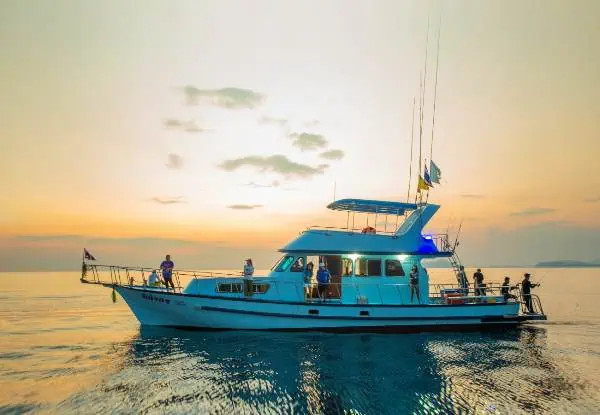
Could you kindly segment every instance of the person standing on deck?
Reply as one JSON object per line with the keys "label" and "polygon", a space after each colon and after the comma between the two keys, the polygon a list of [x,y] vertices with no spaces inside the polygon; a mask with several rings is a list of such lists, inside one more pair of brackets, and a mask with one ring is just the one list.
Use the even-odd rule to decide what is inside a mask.
{"label": "person standing on deck", "polygon": [[531,289],[540,285],[531,283],[530,278],[530,274],[525,272],[524,278],[521,284],[521,288],[523,297],[525,302],[528,313],[534,313],[533,305],[532,300],[531,293]]}
{"label": "person standing on deck", "polygon": [[317,286],[319,298],[323,301],[325,301],[327,294],[328,286],[330,279],[330,272],[322,261],[319,265],[319,269],[317,273],[317,280],[318,286]]}
{"label": "person standing on deck", "polygon": [[419,285],[419,274],[418,269],[416,265],[413,265],[413,266],[409,275],[409,281],[411,297],[411,304],[413,303],[413,299],[415,292],[416,294],[419,305],[421,302],[420,298]]}
{"label": "person standing on deck", "polygon": [[476,272],[474,273],[473,277],[474,281],[475,293],[476,296],[484,296],[485,294],[484,276],[480,269],[478,268]]}
{"label": "person standing on deck", "polygon": [[170,255],[167,254],[164,261],[161,262],[160,267],[164,281],[166,287],[168,292],[169,284],[175,292],[175,287],[172,278],[172,271],[174,267],[174,263],[171,259]]}
{"label": "person standing on deck", "polygon": [[244,292],[246,296],[249,296],[253,294],[252,285],[252,278],[254,271],[252,260],[248,258],[245,263],[243,271],[244,281]]}
{"label": "person standing on deck", "polygon": [[457,278],[460,288],[460,289],[464,296],[468,294],[469,286],[466,274],[464,270],[464,266],[460,264],[459,269],[457,273]]}

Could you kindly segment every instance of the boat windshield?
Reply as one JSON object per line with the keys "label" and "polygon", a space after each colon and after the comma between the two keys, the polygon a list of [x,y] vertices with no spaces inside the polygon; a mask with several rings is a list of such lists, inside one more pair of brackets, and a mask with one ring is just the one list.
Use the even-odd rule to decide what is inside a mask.
{"label": "boat windshield", "polygon": [[294,256],[291,256],[287,255],[285,256],[284,256],[278,261],[275,264],[271,269],[271,271],[275,270],[277,272],[285,272],[294,260]]}

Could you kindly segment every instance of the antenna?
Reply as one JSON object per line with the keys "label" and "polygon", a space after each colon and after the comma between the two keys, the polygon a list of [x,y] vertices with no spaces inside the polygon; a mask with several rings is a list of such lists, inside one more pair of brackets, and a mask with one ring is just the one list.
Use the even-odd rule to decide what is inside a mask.
{"label": "antenna", "polygon": [[414,127],[415,107],[415,103],[416,99],[413,95],[412,114],[411,137],[410,157],[409,172],[408,190],[407,195],[407,204],[410,200],[410,194],[412,175],[413,154],[414,132]]}
{"label": "antenna", "polygon": [[334,181],[333,194],[333,202],[337,201],[336,200],[336,181]]}
{"label": "antenna", "polygon": [[430,153],[430,160],[432,160],[432,154],[434,137],[435,119],[436,110],[437,90],[438,79],[439,59],[440,40],[441,34],[441,16],[440,14],[438,33],[436,63],[434,91],[433,114],[432,119],[431,142]]}
{"label": "antenna", "polygon": [[457,233],[454,244],[453,250],[455,250],[458,245],[458,240],[462,227],[463,220],[462,218],[457,232]]}

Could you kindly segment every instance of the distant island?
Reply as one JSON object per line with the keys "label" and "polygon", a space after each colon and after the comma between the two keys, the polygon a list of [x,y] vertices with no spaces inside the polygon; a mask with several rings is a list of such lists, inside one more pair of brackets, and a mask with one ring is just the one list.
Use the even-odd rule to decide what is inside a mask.
{"label": "distant island", "polygon": [[535,265],[535,267],[544,268],[563,268],[584,267],[600,267],[600,261],[586,262],[582,261],[568,260],[561,260],[559,261],[552,261],[540,262]]}

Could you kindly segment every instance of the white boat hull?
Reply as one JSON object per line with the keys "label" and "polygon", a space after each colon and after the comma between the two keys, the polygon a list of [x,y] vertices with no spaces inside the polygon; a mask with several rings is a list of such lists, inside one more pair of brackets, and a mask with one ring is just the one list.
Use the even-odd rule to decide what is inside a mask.
{"label": "white boat hull", "polygon": [[460,329],[515,325],[527,319],[519,314],[519,303],[513,303],[450,305],[401,305],[318,303],[308,303],[273,301],[239,298],[221,298],[214,296],[190,295],[175,293],[166,293],[165,291],[122,286],[115,286],[117,291],[127,303],[142,325],[202,329],[281,330],[367,331],[411,331]]}

